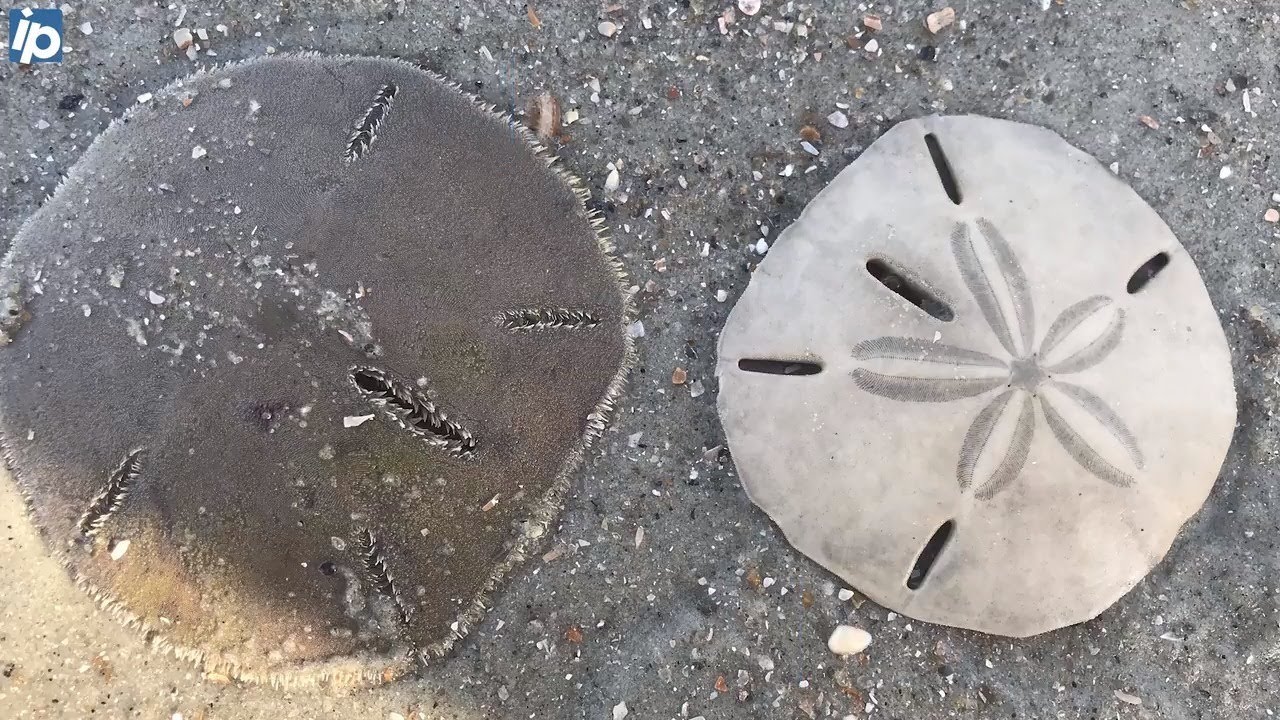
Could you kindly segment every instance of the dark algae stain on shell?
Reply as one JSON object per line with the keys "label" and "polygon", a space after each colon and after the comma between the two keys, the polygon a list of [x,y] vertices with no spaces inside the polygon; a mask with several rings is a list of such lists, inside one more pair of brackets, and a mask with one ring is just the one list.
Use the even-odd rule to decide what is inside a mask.
{"label": "dark algae stain on shell", "polygon": [[365,684],[388,679],[446,651],[476,623],[496,585],[546,530],[583,450],[602,430],[632,353],[625,329],[629,308],[618,267],[576,181],[555,169],[523,131],[415,66],[392,60],[295,56],[248,62],[178,81],[101,134],[53,197],[20,231],[2,268],[0,427],[6,461],[51,549],[111,614],[146,631],[153,642],[214,672],[280,685]]}

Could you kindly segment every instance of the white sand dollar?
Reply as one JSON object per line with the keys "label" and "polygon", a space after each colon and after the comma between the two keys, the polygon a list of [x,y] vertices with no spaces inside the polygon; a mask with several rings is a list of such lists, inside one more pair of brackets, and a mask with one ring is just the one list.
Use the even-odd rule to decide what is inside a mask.
{"label": "white sand dollar", "polygon": [[774,245],[731,315],[719,346],[720,412],[743,485],[798,549],[887,607],[918,619],[1011,636],[1031,635],[1093,618],[1133,587],[1165,554],[1179,528],[1204,502],[1220,469],[1233,431],[1236,410],[1230,358],[1221,326],[1193,261],[1158,215],[1127,186],[1090,157],[1045,129],[981,117],[931,117],[902,123],[883,136],[817,196]]}

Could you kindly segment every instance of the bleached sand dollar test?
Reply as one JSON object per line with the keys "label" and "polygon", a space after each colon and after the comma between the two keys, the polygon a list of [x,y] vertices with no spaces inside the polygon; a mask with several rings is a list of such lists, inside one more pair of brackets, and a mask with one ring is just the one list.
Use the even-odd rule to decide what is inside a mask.
{"label": "bleached sand dollar test", "polygon": [[358,685],[386,680],[446,650],[476,622],[499,581],[548,529],[578,458],[602,429],[629,362],[628,302],[599,220],[584,207],[586,193],[511,123],[410,63],[368,58],[293,56],[244,63],[178,80],[105,131],[15,239],[0,279],[0,437],[10,469],[51,549],[112,615],[147,631],[157,644],[207,669],[253,682]]}
{"label": "bleached sand dollar test", "polygon": [[915,119],[895,126],[834,179],[779,238],[731,314],[719,346],[720,412],[737,468],[752,499],[774,519],[794,546],[889,608],[918,619],[1011,636],[1031,635],[1093,618],[1129,590],[1164,556],[1180,527],[1204,502],[1219,472],[1233,432],[1236,409],[1230,357],[1221,326],[1193,261],[1158,215],[1118,178],[1050,131],[1005,121],[968,116]]}

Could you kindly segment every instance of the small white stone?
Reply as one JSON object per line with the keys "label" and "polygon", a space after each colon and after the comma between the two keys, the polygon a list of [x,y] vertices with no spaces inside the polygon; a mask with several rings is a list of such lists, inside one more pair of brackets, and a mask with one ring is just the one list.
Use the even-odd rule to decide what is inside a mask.
{"label": "small white stone", "polygon": [[196,35],[200,40],[204,41],[208,41],[208,33],[206,29],[202,28],[198,28],[196,31]]}
{"label": "small white stone", "polygon": [[598,32],[603,36],[607,38],[613,37],[618,32],[618,26],[612,22],[607,20],[599,23],[598,28]]}
{"label": "small white stone", "polygon": [[207,155],[207,151],[202,145],[197,145],[192,148],[191,154],[191,159],[199,159]]}
{"label": "small white stone", "polygon": [[93,34],[93,28],[91,22],[87,21],[79,26],[81,33],[87,36]]}
{"label": "small white stone", "polygon": [[137,103],[146,103],[152,100],[153,96],[152,93],[144,93],[137,96]]}
{"label": "small white stone", "polygon": [[232,87],[232,82],[231,78],[223,78],[218,81],[218,87],[223,89],[227,89]]}
{"label": "small white stone", "polygon": [[130,545],[130,541],[127,539],[116,542],[110,549],[110,556],[113,561],[119,561],[127,552]]}
{"label": "small white stone", "polygon": [[811,155],[815,156],[819,155],[819,151],[813,144],[808,141],[802,141],[801,145],[804,150]]}
{"label": "small white stone", "polygon": [[165,303],[165,297],[155,291],[149,290],[148,293],[148,300],[153,305],[161,305]]}
{"label": "small white stone", "polygon": [[1220,171],[1219,175],[1220,179],[1226,179],[1231,177],[1233,171],[1230,166],[1224,166]]}
{"label": "small white stone", "polygon": [[717,290],[715,295],[716,301],[722,303],[727,301],[728,296],[728,292],[723,289]]}
{"label": "small white stone", "polygon": [[174,41],[179,50],[185,50],[191,46],[193,42],[193,37],[191,31],[186,28],[180,28],[174,31],[173,36]]}
{"label": "small white stone", "polygon": [[41,119],[36,124],[36,128],[39,130],[43,130],[47,129],[52,126],[47,120]]}
{"label": "small white stone", "polygon": [[761,0],[738,0],[738,9],[747,16],[754,16],[761,10]]}
{"label": "small white stone", "polygon": [[632,338],[639,338],[645,336],[645,329],[643,323],[638,320],[628,325],[628,335]]}
{"label": "small white stone", "polygon": [[350,428],[357,427],[367,422],[375,417],[372,413],[367,415],[347,416],[344,417],[343,422],[344,428]]}
{"label": "small white stone", "polygon": [[616,168],[610,170],[604,185],[606,191],[616,191],[620,186],[620,174]]}
{"label": "small white stone", "polygon": [[877,39],[873,38],[865,44],[864,48],[866,52],[871,53],[875,53],[879,51],[879,44]]}
{"label": "small white stone", "polygon": [[1271,200],[1276,203],[1280,203],[1280,192],[1272,193]]}
{"label": "small white stone", "polygon": [[628,716],[629,711],[625,702],[621,702],[613,707],[612,712],[613,720],[623,720]]}
{"label": "small white stone", "polygon": [[828,123],[834,127],[842,129],[848,127],[849,123],[847,115],[841,111],[837,110],[828,115],[827,118]]}
{"label": "small white stone", "polygon": [[1120,167],[1118,162],[1112,162],[1109,166],[1109,170],[1114,174],[1119,175]]}
{"label": "small white stone", "polygon": [[1116,690],[1112,692],[1118,701],[1132,705],[1142,705],[1143,703],[1142,699],[1138,697],[1121,690]]}
{"label": "small white stone", "polygon": [[843,656],[854,655],[862,652],[871,644],[872,638],[868,632],[860,628],[846,625],[838,625],[832,633],[828,641],[828,647],[833,653]]}
{"label": "small white stone", "polygon": [[769,249],[769,244],[763,237],[756,242],[754,249],[758,254],[763,255],[767,253]]}
{"label": "small white stone", "polygon": [[841,588],[838,592],[837,596],[840,601],[846,602],[852,599],[855,593],[851,590],[846,588]]}
{"label": "small white stone", "polygon": [[405,720],[405,717],[401,714],[397,712],[391,712],[388,716],[388,720]]}

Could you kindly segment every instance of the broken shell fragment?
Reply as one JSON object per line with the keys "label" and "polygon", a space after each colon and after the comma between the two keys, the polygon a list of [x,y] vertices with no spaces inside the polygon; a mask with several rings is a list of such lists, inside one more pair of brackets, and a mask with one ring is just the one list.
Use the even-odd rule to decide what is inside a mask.
{"label": "broken shell fragment", "polygon": [[988,118],[936,116],[899,123],[838,175],[778,238],[731,314],[718,346],[719,410],[743,486],[797,548],[885,607],[922,620],[1016,637],[1039,633],[1095,617],[1135,585],[1164,556],[1180,527],[1202,505],[1220,470],[1235,424],[1235,393],[1225,336],[1194,262],[1157,214],[1103,166],[1047,130]]}
{"label": "broken shell fragment", "polygon": [[[208,674],[283,686],[374,684],[445,652],[474,626],[499,584],[554,518],[583,449],[602,432],[631,355],[630,311],[620,271],[579,181],[552,167],[527,131],[410,63],[372,58],[279,56],[195,74],[155,93],[157,103],[136,106],[99,136],[49,201],[22,227],[0,269],[0,299],[26,321],[0,326],[10,343],[0,348],[0,433],[8,466],[49,546],[86,590],[115,616]],[[190,161],[193,141],[218,150],[216,163]],[[199,92],[202,101],[182,109],[177,98]]]}

